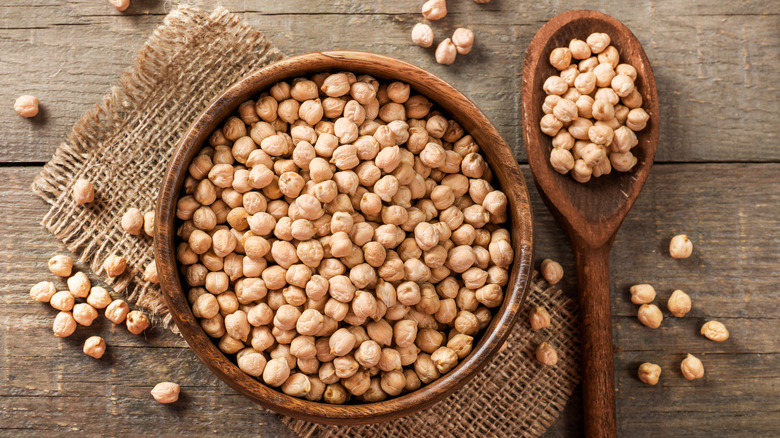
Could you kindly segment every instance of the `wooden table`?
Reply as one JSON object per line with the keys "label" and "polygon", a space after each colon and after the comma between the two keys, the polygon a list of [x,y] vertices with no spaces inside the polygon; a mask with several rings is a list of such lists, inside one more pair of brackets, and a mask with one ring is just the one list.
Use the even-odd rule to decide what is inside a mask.
{"label": "wooden table", "polygon": [[[486,5],[451,0],[449,16],[433,25],[439,41],[460,25],[474,29],[477,41],[474,51],[447,68],[434,63],[433,52],[410,44],[411,26],[421,20],[418,1],[287,0],[256,2],[225,0],[219,2],[265,32],[284,53],[295,54],[327,49],[366,50],[405,59],[444,77],[477,103],[503,133],[521,163],[526,163],[520,125],[520,74],[525,47],[541,24],[565,8],[594,7],[625,22],[643,43],[656,73],[662,114],[662,133],[655,167],[644,190],[617,237],[611,258],[618,424],[621,436],[777,436],[780,432],[780,238],[780,3],[769,1],[565,1],[525,2],[498,0]],[[67,250],[38,224],[47,208],[29,189],[31,181],[81,114],[92,107],[134,60],[134,55],[171,7],[170,2],[139,0],[123,15],[102,0],[4,0],[0,5],[0,224],[0,322],[0,435],[82,432],[93,434],[167,433],[292,436],[274,415],[266,413],[213,376],[177,336],[158,328],[141,339],[100,320],[96,328],[111,346],[104,360],[96,361],[80,353],[84,334],[56,340],[49,331],[55,310],[29,302],[28,287],[48,276],[46,260]],[[686,290],[694,301],[693,311],[682,320],[667,315],[661,328],[653,331],[639,324],[627,295],[629,286],[642,281],[656,285],[662,304],[675,288]],[[535,210],[538,260],[549,257],[561,261],[566,271],[564,290],[576,294],[573,259],[566,241],[529,181]],[[546,436],[578,436],[581,432],[580,396],[576,392],[565,411]],[[182,402],[170,407],[151,402],[149,391],[156,381],[175,380],[183,386]],[[18,117],[10,106],[18,94],[36,94],[42,102],[43,113],[31,121]],[[678,364],[688,351],[699,355],[706,367],[705,379],[690,382],[682,378]],[[712,343],[697,333],[702,323],[712,317],[726,323],[732,335],[726,343]],[[675,261],[666,254],[670,237],[686,232],[695,243],[693,257]],[[643,361],[657,362],[665,370],[657,387],[646,386],[636,379],[636,367]],[[218,1],[202,0],[197,3],[210,10]]]}

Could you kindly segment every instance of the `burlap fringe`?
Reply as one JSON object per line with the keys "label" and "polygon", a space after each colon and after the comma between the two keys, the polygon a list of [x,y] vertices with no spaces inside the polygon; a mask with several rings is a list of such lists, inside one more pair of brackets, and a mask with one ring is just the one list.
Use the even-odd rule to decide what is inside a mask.
{"label": "burlap fringe", "polygon": [[[171,322],[158,286],[141,280],[145,266],[153,261],[152,239],[127,235],[120,228],[121,215],[132,206],[148,212],[154,208],[160,183],[172,151],[189,124],[219,92],[248,73],[281,58],[281,53],[268,42],[262,34],[222,7],[218,7],[210,14],[186,5],[171,12],[138,54],[136,65],[122,75],[118,86],[114,86],[97,106],[82,116],[66,139],[32,184],[32,190],[52,206],[41,222],[48,229],[107,283],[141,307],[147,309],[167,327]],[[79,178],[85,178],[95,184],[97,197],[94,202],[86,206],[78,206],[70,197],[72,185]],[[108,278],[102,271],[102,262],[113,253],[122,254],[128,260],[128,272],[115,279]]]}
{"label": "burlap fringe", "polygon": [[[279,418],[301,438],[347,438],[370,437],[403,438],[425,436],[444,438],[481,437],[516,437],[533,438],[542,435],[552,424],[564,408],[579,379],[579,358],[577,306],[556,287],[550,287],[541,279],[535,277],[521,316],[508,338],[508,347],[468,384],[453,395],[432,407],[413,415],[388,422],[361,426],[327,426],[285,417]],[[528,311],[538,305],[546,307],[552,318],[551,327],[540,332],[531,331],[526,315]],[[535,360],[534,349],[543,340],[558,348],[559,362],[554,368],[542,365]]]}

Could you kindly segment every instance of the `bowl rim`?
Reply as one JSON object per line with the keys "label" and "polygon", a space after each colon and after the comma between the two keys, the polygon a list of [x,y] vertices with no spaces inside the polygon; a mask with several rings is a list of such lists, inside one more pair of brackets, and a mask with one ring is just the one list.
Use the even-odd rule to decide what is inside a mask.
{"label": "bowl rim", "polygon": [[[480,109],[446,81],[419,67],[397,59],[372,53],[349,51],[325,51],[289,57],[250,73],[211,101],[192,123],[175,148],[161,184],[156,209],[154,249],[162,293],[173,320],[190,347],[204,364],[222,380],[239,392],[264,407],[294,418],[328,424],[365,424],[388,420],[411,414],[442,400],[473,378],[497,354],[518,318],[520,309],[528,293],[533,260],[533,218],[528,191],[520,169],[507,143]],[[205,333],[192,313],[181,282],[176,257],[175,204],[183,184],[189,162],[209,138],[212,132],[243,102],[255,96],[276,82],[322,71],[349,71],[386,79],[403,81],[441,107],[475,139],[508,197],[511,223],[523,225],[509,228],[515,257],[502,304],[470,354],[451,371],[435,381],[413,392],[379,402],[349,405],[335,405],[291,397],[244,373],[224,354]],[[515,187],[509,194],[506,189],[511,186]],[[501,163],[497,170],[492,163]]]}

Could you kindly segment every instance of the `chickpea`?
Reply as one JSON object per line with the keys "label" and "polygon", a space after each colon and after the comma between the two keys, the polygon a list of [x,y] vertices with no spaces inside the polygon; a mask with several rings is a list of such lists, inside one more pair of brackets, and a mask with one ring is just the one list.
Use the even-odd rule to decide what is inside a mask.
{"label": "chickpea", "polygon": [[593,33],[587,37],[586,41],[588,46],[593,54],[598,54],[604,51],[610,44],[611,40],[608,34],[604,33]]}
{"label": "chickpea", "polygon": [[417,360],[414,364],[414,370],[422,383],[427,384],[439,378],[441,374],[438,370],[430,355],[426,354],[419,355]]}
{"label": "chickpea", "polygon": [[38,302],[50,302],[51,298],[55,295],[56,291],[54,284],[51,282],[39,282],[30,289],[30,295],[32,299]]}
{"label": "chickpea", "polygon": [[323,395],[323,399],[328,403],[333,404],[344,404],[349,398],[349,394],[344,387],[340,383],[334,383],[327,385],[325,391]]}
{"label": "chickpea", "polygon": [[38,114],[39,110],[39,100],[37,97],[30,95],[23,95],[18,97],[15,101],[14,106],[15,111],[21,116],[25,118],[30,118],[34,117]]}
{"label": "chickpea", "polygon": [[684,377],[688,380],[693,380],[701,378],[704,376],[704,368],[701,360],[690,354],[688,354],[686,358],[681,362],[681,370]]}
{"label": "chickpea", "polygon": [[337,357],[333,360],[333,364],[335,368],[335,372],[337,377],[341,379],[346,379],[355,375],[359,370],[359,365],[352,355],[344,355],[346,356]]}
{"label": "chickpea", "polygon": [[582,72],[576,77],[574,83],[574,87],[583,95],[588,95],[592,93],[595,89],[597,81],[597,77],[593,71],[583,71],[581,66],[580,71]]}
{"label": "chickpea", "polygon": [[655,385],[657,384],[661,374],[661,367],[653,363],[645,362],[640,365],[638,371],[638,378],[644,383],[650,385]]}
{"label": "chickpea", "polygon": [[71,313],[66,311],[62,311],[57,314],[54,320],[53,326],[53,330],[54,336],[60,338],[69,336],[74,333],[76,328],[77,324]]}
{"label": "chickpea", "polygon": [[626,172],[632,169],[636,165],[638,161],[636,157],[630,152],[613,152],[609,154],[609,158],[611,165],[614,169],[622,172]]}
{"label": "chickpea", "polygon": [[83,352],[87,355],[92,357],[96,359],[100,359],[104,354],[106,349],[106,344],[102,337],[96,336],[92,336],[87,338],[84,344],[83,348]]}
{"label": "chickpea", "polygon": [[673,315],[677,317],[682,317],[686,315],[691,309],[691,299],[686,293],[681,290],[675,290],[670,297],[668,301],[667,306],[669,310]]}
{"label": "chickpea", "polygon": [[122,300],[118,299],[113,301],[106,307],[105,314],[106,318],[115,324],[120,324],[124,322],[130,310],[128,304]]}
{"label": "chickpea", "polygon": [[133,310],[128,313],[125,320],[127,329],[133,334],[136,335],[140,334],[150,326],[150,322],[146,315],[142,312],[137,310]]}
{"label": "chickpea", "polygon": [[447,347],[441,347],[432,353],[430,357],[439,373],[445,374],[454,368],[457,364],[459,359],[457,353],[453,350]]}
{"label": "chickpea", "polygon": [[358,347],[355,352],[355,360],[362,366],[368,368],[374,367],[378,364],[381,357],[381,347],[375,340],[364,340]]}
{"label": "chickpea", "polygon": [[476,334],[479,330],[479,322],[475,315],[471,312],[466,310],[460,310],[457,315],[454,322],[454,328],[460,333],[472,336]]}
{"label": "chickpea", "polygon": [[73,265],[73,261],[70,257],[62,255],[57,255],[48,260],[48,267],[51,273],[57,276],[62,277],[69,277],[71,273]]}
{"label": "chickpea", "polygon": [[417,23],[412,30],[412,41],[417,45],[424,48],[429,48],[433,43],[434,35],[432,29],[427,24],[421,23]]}
{"label": "chickpea", "polygon": [[72,197],[75,202],[80,205],[84,205],[90,203],[94,201],[95,194],[95,190],[93,184],[87,180],[81,178],[77,179],[72,188]]}
{"label": "chickpea", "polygon": [[240,369],[249,375],[255,377],[260,377],[263,373],[267,362],[265,356],[253,349],[248,348],[240,351],[237,357],[237,363]]}
{"label": "chickpea", "polygon": [[655,298],[656,292],[652,286],[648,284],[639,284],[637,285],[631,286],[630,290],[631,298],[632,303],[639,305],[644,304],[648,304],[652,302]]}
{"label": "chickpea", "polygon": [[559,120],[552,114],[548,114],[543,116],[540,122],[540,127],[542,132],[550,136],[555,136],[560,130],[563,126],[563,122]]}
{"label": "chickpea", "polygon": [[685,234],[681,234],[673,237],[670,242],[669,251],[671,256],[678,259],[683,258],[688,258],[692,253],[693,245],[689,238]]}
{"label": "chickpea", "polygon": [[596,87],[609,87],[613,78],[616,76],[614,69],[612,65],[608,63],[601,63],[593,69],[593,72],[596,77]]}
{"label": "chickpea", "polygon": [[109,295],[108,291],[101,287],[96,286],[91,289],[87,298],[87,304],[97,309],[103,309],[107,307],[111,302],[111,295]]}
{"label": "chickpea", "polygon": [[459,359],[463,359],[471,352],[472,348],[473,341],[473,337],[465,334],[458,333],[449,340],[445,346],[455,352]]}
{"label": "chickpea", "polygon": [[428,0],[423,4],[422,9],[422,14],[425,19],[433,21],[438,20],[443,18],[447,15],[447,11],[446,4],[445,0]]}
{"label": "chickpea", "polygon": [[729,332],[723,323],[712,320],[714,321],[709,321],[704,324],[701,329],[700,333],[712,341],[721,342],[726,341],[729,337]]}
{"label": "chickpea", "polygon": [[576,104],[574,101],[567,99],[563,99],[558,102],[553,109],[552,113],[559,121],[564,123],[568,123],[574,120],[578,119],[578,109]]}
{"label": "chickpea", "polygon": [[126,262],[123,257],[112,254],[104,261],[102,266],[108,276],[113,277],[117,277],[124,273],[126,266]]}
{"label": "chickpea", "polygon": [[572,39],[569,44],[569,49],[571,53],[572,58],[579,60],[588,59],[591,55],[591,49],[589,45],[584,41],[577,39]]}
{"label": "chickpea", "polygon": [[536,359],[541,363],[548,366],[555,366],[558,361],[558,355],[556,350],[546,342],[542,342],[541,344],[536,347],[535,353]]}
{"label": "chickpea", "polygon": [[90,305],[86,303],[78,303],[73,306],[72,315],[75,321],[79,324],[85,326],[90,326],[95,319],[97,318],[98,314],[96,310]]}
{"label": "chickpea", "polygon": [[280,358],[275,358],[268,361],[265,366],[262,375],[263,381],[270,386],[275,387],[281,386],[290,376],[290,366],[285,358],[279,357]]}
{"label": "chickpea", "polygon": [[550,54],[549,59],[551,65],[560,71],[564,70],[569,67],[572,59],[572,54],[570,48],[558,47],[560,48],[553,49]]}
{"label": "chickpea", "polygon": [[639,308],[637,316],[640,322],[644,325],[651,328],[657,328],[660,326],[663,319],[663,316],[660,310],[656,305],[650,304],[644,304]]}

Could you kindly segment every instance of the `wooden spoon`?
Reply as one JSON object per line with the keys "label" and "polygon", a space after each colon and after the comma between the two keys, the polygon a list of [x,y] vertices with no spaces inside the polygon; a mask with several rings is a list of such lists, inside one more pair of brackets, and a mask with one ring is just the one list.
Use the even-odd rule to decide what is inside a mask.
{"label": "wooden spoon", "polygon": [[[522,76],[523,134],[530,166],[538,189],[545,203],[566,232],[573,246],[577,263],[582,336],[583,394],[586,437],[616,437],[616,429],[612,331],[610,304],[609,252],[618,228],[635,201],[651,169],[659,136],[659,115],[656,85],[650,64],[640,43],[627,27],[617,20],[600,12],[585,10],[573,10],[555,16],[538,31],[527,49]],[[551,138],[540,131],[540,120],[543,115],[542,105],[546,96],[542,86],[547,77],[559,74],[549,63],[550,52],[556,47],[567,47],[572,38],[584,40],[593,32],[607,33],[620,54],[620,62],[630,64],[636,68],[638,75],[635,83],[643,98],[643,107],[651,117],[646,128],[636,134],[640,143],[631,150],[639,161],[630,172],[612,172],[583,184],[576,182],[571,176],[558,174],[550,165]]]}

